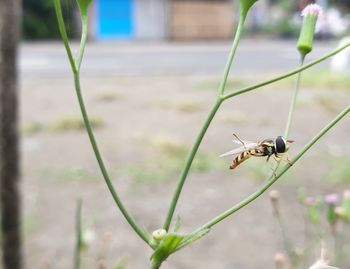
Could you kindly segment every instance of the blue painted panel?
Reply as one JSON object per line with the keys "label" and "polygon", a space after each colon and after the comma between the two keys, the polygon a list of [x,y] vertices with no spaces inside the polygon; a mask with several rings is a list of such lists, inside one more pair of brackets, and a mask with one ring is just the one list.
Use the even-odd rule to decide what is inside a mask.
{"label": "blue painted panel", "polygon": [[98,0],[97,3],[97,34],[98,38],[106,39],[111,38],[131,38],[133,35],[133,0]]}

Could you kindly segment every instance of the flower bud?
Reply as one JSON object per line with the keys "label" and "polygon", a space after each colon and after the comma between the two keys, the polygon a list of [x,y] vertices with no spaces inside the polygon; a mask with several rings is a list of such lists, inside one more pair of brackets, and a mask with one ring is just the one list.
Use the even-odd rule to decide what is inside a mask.
{"label": "flower bud", "polygon": [[152,234],[152,236],[149,242],[149,243],[152,248],[156,248],[162,240],[167,235],[167,231],[164,229],[156,229]]}
{"label": "flower bud", "polygon": [[82,17],[87,18],[88,14],[88,9],[90,5],[92,2],[92,0],[77,0],[77,3]]}
{"label": "flower bud", "polygon": [[254,4],[254,3],[258,1],[259,0],[241,0],[239,1],[240,5],[241,15],[246,16],[249,10]]}
{"label": "flower bud", "polygon": [[297,48],[302,56],[303,57],[304,57],[312,50],[315,30],[317,20],[318,16],[322,13],[322,10],[320,6],[316,4],[309,4],[302,12],[302,16],[304,17],[302,26],[298,42],[297,44]]}
{"label": "flower bud", "polygon": [[312,197],[306,197],[303,202],[304,205],[307,206],[315,206],[317,204],[314,198]]}
{"label": "flower bud", "polygon": [[277,269],[281,269],[285,268],[285,267],[287,260],[284,254],[282,253],[276,253],[275,256],[275,266]]}
{"label": "flower bud", "polygon": [[346,218],[347,216],[345,208],[344,208],[340,206],[339,206],[335,208],[334,211],[336,215],[342,218]]}
{"label": "flower bud", "polygon": [[333,194],[329,194],[325,196],[325,201],[328,206],[328,210],[327,217],[328,221],[331,226],[334,226],[337,220],[337,216],[335,210],[336,205],[339,204],[340,200],[339,195],[335,193]]}
{"label": "flower bud", "polygon": [[157,229],[159,230],[155,230],[152,234],[152,237],[157,241],[159,242],[160,241],[166,236],[167,232],[165,229]]}
{"label": "flower bud", "polygon": [[333,194],[329,194],[325,196],[325,202],[330,205],[335,205],[339,203],[340,201],[339,195],[335,193],[331,193]]}
{"label": "flower bud", "polygon": [[279,199],[280,195],[279,191],[275,190],[271,190],[269,193],[269,198],[270,196],[271,201],[277,201]]}

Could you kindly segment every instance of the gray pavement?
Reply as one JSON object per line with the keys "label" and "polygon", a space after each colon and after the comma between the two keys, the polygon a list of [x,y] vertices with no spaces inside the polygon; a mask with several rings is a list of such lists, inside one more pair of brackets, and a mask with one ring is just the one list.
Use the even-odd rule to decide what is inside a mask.
{"label": "gray pavement", "polygon": [[[218,75],[222,73],[231,43],[227,42],[186,42],[182,43],[170,42],[159,43],[127,42],[91,43],[87,45],[85,59],[83,65],[83,75],[90,76],[147,75]],[[295,48],[295,41],[249,39],[241,42],[232,71],[247,75],[256,72],[281,72],[292,68],[298,65],[299,56]],[[20,67],[22,78],[50,77],[66,77],[71,76],[68,62],[63,45],[59,42],[51,43],[25,43],[21,45],[20,62]],[[334,42],[319,42],[307,60],[314,59],[332,50],[338,45]],[[77,50],[77,44],[73,43],[73,49]]]}

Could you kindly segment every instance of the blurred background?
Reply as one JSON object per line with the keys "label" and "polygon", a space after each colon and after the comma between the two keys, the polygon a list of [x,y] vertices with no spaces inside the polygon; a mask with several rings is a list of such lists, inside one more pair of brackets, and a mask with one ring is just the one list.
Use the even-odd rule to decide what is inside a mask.
{"label": "blurred background", "polygon": [[[102,40],[121,39],[138,41],[143,40],[152,40],[156,41],[173,40],[221,40],[230,38],[233,33],[234,23],[237,19],[236,2],[231,0],[123,0],[116,1],[109,0],[95,0],[90,12],[90,39],[98,41]],[[250,14],[247,26],[247,33],[286,38],[297,37],[300,24],[300,10],[308,4],[314,2],[309,0],[290,1],[286,0],[262,0],[257,3]],[[58,37],[52,1],[38,0],[23,0],[23,35],[26,40],[54,39]],[[318,27],[318,35],[324,39],[341,36],[349,32],[349,16],[350,2],[346,0],[340,1],[322,0],[318,2],[325,8],[325,13]],[[79,36],[79,15],[74,1],[68,0],[62,0],[70,34],[74,37]]]}
{"label": "blurred background", "polygon": [[[118,191],[138,223],[151,232],[161,226],[186,155],[216,94],[238,18],[237,1],[225,0],[94,0],[89,15],[89,41],[82,69],[82,86],[91,120],[105,161]],[[72,77],[64,48],[60,39],[52,0],[23,0],[22,31],[19,60],[22,175],[24,259],[27,268],[72,268],[74,244],[74,217],[77,199],[83,198],[83,225],[86,247],[83,252],[83,268],[147,268],[151,252],[131,230],[115,206],[102,179],[84,129],[74,91]],[[217,158],[220,154],[233,148],[232,132],[247,140],[259,140],[280,135],[284,129],[295,81],[293,77],[224,103],[210,127],[187,181],[176,212],[182,219],[181,232],[189,232],[250,194],[262,184],[273,163],[257,158],[248,161],[233,172],[228,169],[231,159]],[[326,206],[321,206],[324,195],[331,193],[341,194],[350,187],[350,146],[349,142],[350,122],[347,118],[324,138],[274,187],[280,191],[280,207],[286,234],[294,251],[302,256],[305,269],[318,257],[321,239],[328,246],[332,262],[336,260],[337,246],[332,224],[327,221]],[[172,257],[164,264],[164,268],[216,268],[229,269],[274,268],[275,253],[285,253],[280,224],[274,217],[268,196],[264,195],[255,202],[217,226],[204,239]],[[251,85],[297,67],[299,60],[296,44],[301,23],[300,11],[312,1],[259,0],[250,13],[243,39],[237,53],[227,87],[228,91]],[[290,136],[295,142],[290,151],[291,157],[343,108],[349,104],[350,72],[350,55],[348,51],[339,56],[303,73],[300,94]],[[317,25],[317,40],[312,53],[305,59],[309,62],[332,50],[350,35],[350,1],[317,1],[325,10]],[[77,51],[80,32],[79,14],[74,0],[61,0],[73,51]],[[348,222],[339,222],[336,235],[342,237],[342,253],[350,253]],[[309,205],[304,203],[304,197],[320,201],[318,222],[309,221]],[[344,268],[350,268],[348,254],[336,262]]]}

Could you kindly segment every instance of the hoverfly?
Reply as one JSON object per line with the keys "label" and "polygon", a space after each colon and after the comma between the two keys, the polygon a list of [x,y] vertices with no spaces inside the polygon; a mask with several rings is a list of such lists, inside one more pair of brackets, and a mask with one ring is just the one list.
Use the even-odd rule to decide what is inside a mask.
{"label": "hoverfly", "polygon": [[228,156],[233,155],[237,155],[230,166],[230,169],[235,169],[239,165],[252,156],[259,157],[263,157],[267,156],[267,162],[271,156],[277,158],[281,158],[283,154],[287,152],[289,148],[289,144],[295,142],[292,140],[287,140],[282,136],[278,136],[274,139],[266,139],[258,142],[244,141],[240,139],[237,135],[233,134],[237,139],[232,141],[243,146],[232,150],[220,155],[220,157]]}

